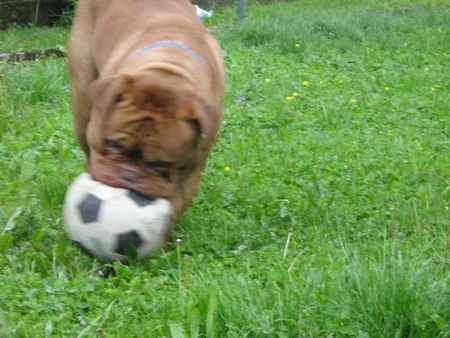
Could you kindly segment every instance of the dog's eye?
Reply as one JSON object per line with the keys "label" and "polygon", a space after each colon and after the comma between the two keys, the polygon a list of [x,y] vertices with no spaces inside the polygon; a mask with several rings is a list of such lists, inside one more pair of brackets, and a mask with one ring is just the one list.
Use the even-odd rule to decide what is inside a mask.
{"label": "dog's eye", "polygon": [[156,171],[159,175],[165,179],[170,181],[171,175],[170,170],[173,166],[173,164],[168,162],[162,161],[150,161],[146,163],[148,167]]}
{"label": "dog's eye", "polygon": [[162,171],[169,170],[173,165],[172,163],[163,161],[150,161],[146,164],[151,168],[158,171]]}
{"label": "dog's eye", "polygon": [[108,153],[120,153],[124,151],[125,149],[125,147],[123,145],[116,141],[112,140],[106,140],[105,143],[105,148]]}

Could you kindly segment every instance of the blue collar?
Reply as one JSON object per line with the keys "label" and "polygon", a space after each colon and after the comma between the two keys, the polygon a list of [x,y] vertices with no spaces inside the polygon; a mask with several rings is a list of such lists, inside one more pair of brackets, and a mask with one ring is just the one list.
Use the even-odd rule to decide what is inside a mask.
{"label": "blue collar", "polygon": [[153,50],[154,49],[161,47],[175,47],[183,50],[189,53],[193,59],[197,62],[201,62],[201,56],[192,48],[180,41],[174,40],[164,40],[162,41],[158,41],[145,46],[135,51],[134,53],[139,54],[141,54],[149,52]]}

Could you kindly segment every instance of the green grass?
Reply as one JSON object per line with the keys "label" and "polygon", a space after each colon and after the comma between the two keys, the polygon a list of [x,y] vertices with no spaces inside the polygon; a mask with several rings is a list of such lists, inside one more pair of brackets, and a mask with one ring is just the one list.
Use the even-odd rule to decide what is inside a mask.
{"label": "green grass", "polygon": [[[198,196],[179,223],[170,248],[158,258],[131,264],[102,264],[85,256],[67,240],[63,230],[61,208],[66,187],[82,171],[82,155],[73,138],[65,60],[51,60],[0,66],[0,323],[0,337],[41,337],[45,336],[170,337],[450,337],[450,302],[448,190],[450,84],[448,73],[450,62],[448,47],[450,8],[444,1],[330,1],[322,0],[247,7],[247,22],[237,27],[232,9],[218,11],[208,25],[216,32],[226,53],[227,89],[225,116],[220,137],[209,160]],[[67,37],[64,28],[54,35]],[[52,37],[42,45],[52,47]]]}
{"label": "green grass", "polygon": [[42,49],[60,47],[64,46],[68,37],[69,29],[62,27],[54,27],[50,28],[46,27],[11,27],[4,30],[0,30],[0,53],[9,53],[18,51]]}

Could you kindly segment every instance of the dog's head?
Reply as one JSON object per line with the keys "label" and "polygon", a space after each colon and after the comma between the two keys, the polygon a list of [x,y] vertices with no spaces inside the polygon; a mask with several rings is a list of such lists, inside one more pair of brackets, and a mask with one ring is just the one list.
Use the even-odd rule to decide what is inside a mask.
{"label": "dog's head", "polygon": [[205,154],[215,135],[217,121],[214,121],[216,114],[211,113],[211,108],[183,77],[160,70],[152,70],[129,75],[123,75],[96,80],[91,87],[91,92],[94,108],[92,112],[87,131],[87,139],[89,146],[88,166],[95,179],[112,186],[130,189],[150,198],[159,197],[169,198],[177,187],[189,173],[203,165]]}

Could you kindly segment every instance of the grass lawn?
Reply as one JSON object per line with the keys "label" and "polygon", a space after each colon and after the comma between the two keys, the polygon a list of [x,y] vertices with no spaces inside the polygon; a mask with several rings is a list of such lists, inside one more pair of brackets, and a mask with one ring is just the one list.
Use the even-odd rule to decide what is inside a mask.
{"label": "grass lawn", "polygon": [[[65,189],[82,170],[82,155],[73,138],[66,60],[51,59],[0,66],[0,337],[347,337],[450,337],[449,143],[450,79],[450,5],[441,0],[344,1],[320,0],[247,7],[247,22],[237,27],[233,10],[219,10],[207,25],[216,32],[226,54],[227,86],[225,116],[221,133],[207,166],[197,199],[180,221],[170,248],[155,259],[126,264],[106,264],[90,259],[69,242],[64,232],[61,211]],[[0,31],[0,52],[66,44],[67,28],[45,29],[30,28]]]}

